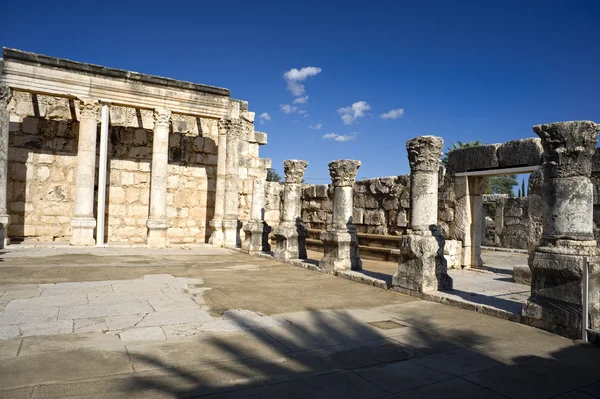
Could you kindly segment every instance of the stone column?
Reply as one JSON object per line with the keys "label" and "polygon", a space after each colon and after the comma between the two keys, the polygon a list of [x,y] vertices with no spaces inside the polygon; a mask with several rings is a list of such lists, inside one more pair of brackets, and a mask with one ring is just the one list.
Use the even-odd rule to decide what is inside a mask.
{"label": "stone column", "polygon": [[71,245],[95,245],[94,230],[96,226],[96,220],[94,216],[95,177],[96,165],[96,143],[98,127],[98,122],[100,106],[98,100],[89,98],[85,98],[80,100],[80,114],[78,144],[76,178],[76,189],[75,208],[74,215],[71,222],[72,228],[72,232]]}
{"label": "stone column", "polygon": [[494,244],[501,246],[501,235],[503,231],[504,225],[504,215],[505,199],[500,197],[496,203],[495,224],[495,231]]}
{"label": "stone column", "polygon": [[600,257],[593,234],[593,186],[590,179],[593,155],[597,144],[600,125],[589,121],[575,121],[547,124],[534,126],[533,130],[542,140],[543,152],[544,195],[544,222],[541,243],[529,257],[529,266],[531,270],[531,295],[523,309],[523,315],[529,318],[530,324],[574,338],[581,337],[582,319],[582,281],[583,265],[586,258],[589,264],[589,284],[590,318],[591,328],[596,329],[600,328]]}
{"label": "stone column", "polygon": [[225,184],[225,198],[223,228],[224,236],[224,246],[229,247],[237,247],[238,243],[238,215],[239,201],[238,178],[239,156],[239,141],[243,122],[239,119],[224,119],[222,122],[222,128],[226,130],[227,134],[226,143],[226,161]]}
{"label": "stone column", "polygon": [[266,227],[264,220],[265,191],[267,170],[264,170],[253,182],[251,214],[251,219],[244,227],[245,238],[243,248],[251,254],[261,253],[263,250],[263,238]]}
{"label": "stone column", "polygon": [[214,216],[210,223],[210,225],[213,230],[209,240],[210,245],[222,246],[224,242],[223,223],[225,204],[225,183],[226,177],[227,133],[221,121],[219,122],[218,137],[218,143],[216,188],[215,197]]}
{"label": "stone column", "polygon": [[8,231],[7,229],[10,222],[10,218],[7,209],[7,189],[8,167],[9,133],[10,127],[10,117],[8,109],[8,105],[12,96],[12,92],[9,86],[5,85],[0,85],[0,249],[9,244]]}
{"label": "stone column", "polygon": [[152,156],[151,182],[150,199],[150,210],[147,222],[148,231],[147,242],[148,246],[164,246],[168,245],[168,239],[167,232],[170,225],[168,221],[166,209],[167,180],[169,137],[171,114],[170,110],[160,108],[154,111],[153,149]]}
{"label": "stone column", "polygon": [[456,208],[455,215],[456,233],[457,237],[462,243],[462,256],[461,263],[463,268],[468,268],[472,266],[478,266],[483,264],[481,257],[481,244],[483,240],[484,229],[483,204],[483,194],[485,186],[485,177],[475,176],[460,176],[454,178],[454,184],[456,196]]}
{"label": "stone column", "polygon": [[412,291],[425,292],[452,288],[452,280],[447,274],[447,262],[444,256],[445,239],[437,229],[438,189],[438,174],[443,140],[435,136],[422,136],[409,140],[406,144],[411,171],[410,194],[411,198],[410,219],[410,228],[407,235],[403,237],[400,246],[400,253],[398,271],[394,274],[392,283],[399,291]]}
{"label": "stone column", "polygon": [[272,231],[275,237],[276,245],[274,252],[274,257],[282,259],[305,259],[307,255],[305,245],[306,231],[300,222],[301,210],[302,188],[302,179],[308,163],[302,160],[284,160],[284,170],[286,181],[284,189],[284,200],[282,216],[282,222]]}
{"label": "stone column", "polygon": [[329,270],[362,270],[362,263],[359,254],[358,240],[352,218],[353,212],[353,187],[358,170],[361,165],[361,161],[353,160],[337,160],[328,164],[334,190],[332,224],[320,236],[324,246],[324,256],[319,263],[319,267]]}

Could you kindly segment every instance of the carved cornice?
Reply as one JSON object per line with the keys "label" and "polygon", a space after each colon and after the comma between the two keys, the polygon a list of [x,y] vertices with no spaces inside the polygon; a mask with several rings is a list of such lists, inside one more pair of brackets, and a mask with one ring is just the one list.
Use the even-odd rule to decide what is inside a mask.
{"label": "carved cornice", "polygon": [[10,87],[8,85],[0,84],[0,108],[6,109],[12,97],[12,91]]}
{"label": "carved cornice", "polygon": [[80,115],[80,119],[99,119],[100,105],[98,99],[88,98],[82,98],[79,103]]}
{"label": "carved cornice", "polygon": [[541,138],[544,151],[544,171],[546,178],[554,178],[584,176],[590,177],[592,166],[592,157],[595,151],[600,131],[600,125],[591,121],[569,121],[538,125],[533,127],[534,132]]}
{"label": "carved cornice", "polygon": [[155,126],[165,127],[169,127],[170,126],[171,118],[171,111],[167,109],[162,108],[158,108],[154,110],[154,122]]}
{"label": "carved cornice", "polygon": [[443,146],[443,139],[436,136],[420,136],[407,141],[406,145],[411,172],[418,171],[432,171],[437,173],[439,169],[441,155],[442,155],[441,151]]}
{"label": "carved cornice", "polygon": [[284,171],[287,184],[298,184],[302,183],[303,176],[309,162],[302,160],[284,160]]}
{"label": "carved cornice", "polygon": [[332,180],[332,185],[335,187],[352,187],[354,184],[358,170],[361,165],[361,162],[357,160],[345,160],[339,160],[333,161],[328,164],[329,169]]}

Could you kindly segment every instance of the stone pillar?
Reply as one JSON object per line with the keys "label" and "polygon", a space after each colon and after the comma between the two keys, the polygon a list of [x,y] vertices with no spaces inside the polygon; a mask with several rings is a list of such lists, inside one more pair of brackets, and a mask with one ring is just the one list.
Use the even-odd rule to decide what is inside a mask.
{"label": "stone pillar", "polygon": [[456,235],[458,240],[462,241],[462,258],[461,263],[463,268],[483,265],[480,246],[483,241],[484,231],[483,200],[483,194],[485,186],[485,177],[475,176],[457,176],[454,181],[456,197],[456,209],[455,213]]}
{"label": "stone pillar", "polygon": [[400,253],[398,271],[394,274],[392,283],[399,291],[412,291],[425,292],[452,288],[452,280],[447,274],[447,262],[444,256],[444,249],[445,241],[443,235],[437,230],[438,190],[438,174],[443,140],[435,136],[421,136],[410,140],[406,143],[411,172],[411,183],[410,187],[411,207],[410,228],[407,235],[403,237],[400,246]]}
{"label": "stone pillar", "polygon": [[225,197],[223,227],[224,237],[224,246],[229,247],[237,247],[238,243],[238,215],[239,201],[238,178],[239,156],[239,141],[243,122],[239,119],[225,119],[220,122],[222,125],[219,129],[223,129],[227,132],[226,145]]}
{"label": "stone pillar", "polygon": [[501,197],[496,203],[495,224],[495,232],[494,243],[499,246],[501,245],[501,236],[504,226],[504,215],[505,199]]}
{"label": "stone pillar", "polygon": [[358,170],[361,165],[361,161],[353,160],[337,160],[328,164],[334,190],[332,224],[320,236],[324,246],[324,256],[319,263],[319,267],[329,270],[362,270],[362,263],[359,254],[358,240],[352,218],[353,212],[353,187]]}
{"label": "stone pillar", "polygon": [[266,227],[264,220],[265,189],[266,183],[266,176],[267,172],[265,169],[253,182],[251,214],[251,219],[244,227],[245,239],[242,247],[251,254],[261,253],[263,250],[263,239]]}
{"label": "stone pillar", "polygon": [[9,86],[5,85],[0,85],[0,250],[9,244],[8,231],[7,229],[10,222],[10,218],[7,209],[7,189],[8,167],[9,133],[10,127],[10,117],[8,109],[8,105],[12,96],[12,92]]}
{"label": "stone pillar", "polygon": [[305,259],[307,255],[305,246],[306,232],[300,222],[301,210],[302,188],[302,181],[304,173],[308,163],[302,160],[284,160],[284,170],[286,181],[284,189],[284,200],[281,224],[272,231],[275,237],[276,245],[274,252],[274,257],[282,259]]}
{"label": "stone pillar", "polygon": [[210,223],[210,225],[213,230],[208,242],[213,245],[220,246],[224,245],[223,223],[225,204],[225,191],[226,169],[227,145],[227,132],[224,127],[223,123],[219,122],[218,137],[217,171],[214,216]]}
{"label": "stone pillar", "polygon": [[147,222],[148,231],[147,242],[148,246],[164,246],[168,245],[168,239],[167,232],[170,225],[168,221],[166,209],[167,180],[169,137],[171,115],[171,111],[163,108],[154,110],[153,150],[152,155],[151,184],[150,197],[150,210]]}
{"label": "stone pillar", "polygon": [[94,229],[96,226],[96,220],[94,216],[95,177],[96,165],[96,143],[98,127],[98,122],[100,106],[98,100],[95,99],[85,98],[80,100],[80,113],[77,160],[76,179],[76,194],[74,215],[71,222],[72,228],[71,244],[74,245],[90,246],[95,244],[94,235]]}
{"label": "stone pillar", "polygon": [[583,265],[586,258],[589,264],[589,298],[590,324],[593,329],[600,329],[600,257],[593,234],[593,186],[590,179],[592,160],[600,130],[600,125],[589,121],[574,121],[548,124],[534,126],[533,130],[542,140],[543,152],[543,195],[546,206],[544,210],[544,222],[541,243],[529,257],[529,266],[531,270],[531,295],[523,309],[523,315],[529,318],[530,324],[574,338],[581,337],[582,319],[582,281]]}

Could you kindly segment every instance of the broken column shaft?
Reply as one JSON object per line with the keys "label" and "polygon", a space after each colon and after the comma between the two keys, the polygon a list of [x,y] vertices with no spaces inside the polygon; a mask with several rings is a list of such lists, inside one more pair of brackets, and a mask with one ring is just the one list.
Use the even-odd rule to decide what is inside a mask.
{"label": "broken column shaft", "polygon": [[435,136],[422,136],[408,141],[406,145],[411,171],[411,184],[410,189],[411,205],[410,229],[408,234],[402,238],[400,245],[400,253],[398,271],[394,274],[392,284],[400,291],[405,290],[423,292],[452,288],[452,280],[447,274],[447,264],[443,254],[445,240],[437,228],[438,190],[438,176],[443,139]]}
{"label": "broken column shaft", "polygon": [[529,264],[532,274],[531,296],[523,309],[523,315],[529,318],[531,324],[574,338],[581,336],[582,321],[583,277],[584,261],[589,263],[589,283],[590,321],[592,328],[598,329],[600,325],[600,269],[598,253],[593,234],[593,186],[590,179],[592,160],[600,130],[600,125],[589,121],[572,121],[534,126],[533,131],[541,137],[544,150],[543,162],[545,210],[543,232],[541,243],[530,256]]}
{"label": "broken column shaft", "polygon": [[274,257],[282,259],[302,259],[306,258],[306,254],[305,241],[306,235],[304,227],[300,223],[302,191],[302,182],[304,173],[308,164],[305,160],[284,160],[284,171],[286,180],[284,190],[284,200],[281,224],[273,230],[276,242],[276,246],[274,252]]}
{"label": "broken column shaft", "polygon": [[354,160],[339,160],[328,163],[334,189],[332,224],[327,230],[321,233],[320,237],[324,246],[324,255],[318,266],[328,270],[362,270],[362,263],[359,256],[358,240],[352,219],[353,209],[353,185],[361,162]]}

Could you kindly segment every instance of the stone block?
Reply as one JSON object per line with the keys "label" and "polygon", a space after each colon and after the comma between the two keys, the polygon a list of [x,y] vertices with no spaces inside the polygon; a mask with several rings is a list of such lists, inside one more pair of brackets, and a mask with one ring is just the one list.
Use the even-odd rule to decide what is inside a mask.
{"label": "stone block", "polygon": [[340,231],[333,231],[329,230],[321,233],[320,238],[323,243],[324,249],[324,257],[320,260],[319,265],[322,269],[335,271],[352,270],[362,270],[362,263],[359,254],[358,240],[355,232],[349,232],[344,230]]}
{"label": "stone block", "polygon": [[452,269],[461,269],[462,253],[462,242],[457,240],[446,240],[444,247],[444,257],[447,263],[447,268]]}
{"label": "stone block", "polygon": [[397,215],[396,222],[397,227],[406,227],[408,223],[407,218],[407,213],[403,210],[399,210]]}
{"label": "stone block", "polygon": [[596,149],[592,157],[592,172],[600,173],[600,148],[596,148]]}
{"label": "stone block", "polygon": [[382,201],[382,205],[383,209],[387,211],[394,210],[398,209],[400,205],[399,200],[398,198],[390,197],[392,198],[387,197],[389,198],[384,198]]}
{"label": "stone block", "polygon": [[355,224],[363,224],[364,218],[364,210],[360,208],[356,208],[356,206],[353,210],[352,223]]}
{"label": "stone block", "polygon": [[448,155],[448,160],[447,169],[449,173],[458,173],[470,171],[485,170],[499,167],[499,162],[497,152],[501,144],[488,144],[475,147],[462,148],[450,151]]}
{"label": "stone block", "polygon": [[364,222],[362,222],[366,225],[376,226],[381,225],[385,225],[385,214],[383,210],[379,209],[377,210],[366,210],[364,216]]}
{"label": "stone block", "polygon": [[315,197],[320,198],[327,198],[328,196],[328,185],[316,185],[315,188]]}
{"label": "stone block", "polygon": [[512,167],[541,165],[543,150],[540,138],[528,138],[526,139],[516,140],[507,142],[499,146],[497,151],[499,167],[506,168]]}

